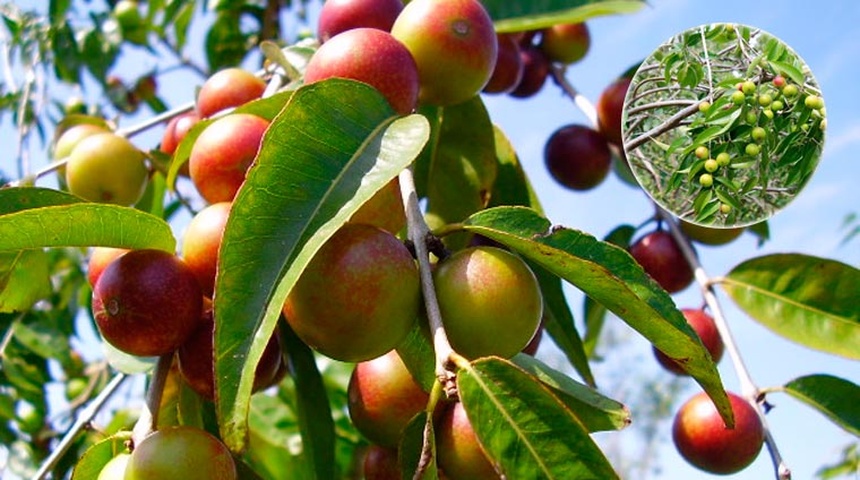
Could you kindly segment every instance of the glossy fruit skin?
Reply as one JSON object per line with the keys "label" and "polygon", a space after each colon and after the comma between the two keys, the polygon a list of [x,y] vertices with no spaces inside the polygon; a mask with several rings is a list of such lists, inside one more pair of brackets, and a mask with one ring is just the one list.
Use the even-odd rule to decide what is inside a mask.
{"label": "glossy fruit skin", "polygon": [[473,247],[458,251],[439,263],[433,274],[438,303],[449,340],[455,351],[470,359],[491,355],[509,358],[520,352],[531,340],[539,326],[543,310],[542,296],[534,274],[524,261],[508,251],[493,247]]}
{"label": "glossy fruit skin", "polygon": [[91,287],[94,287],[98,279],[106,267],[115,259],[129,251],[128,249],[107,247],[93,247],[88,261],[87,276],[88,281]]}
{"label": "glossy fruit skin", "polygon": [[731,162],[731,157],[728,153],[724,152],[722,152],[717,155],[716,160],[718,166],[723,167],[728,166]]}
{"label": "glossy fruit skin", "polygon": [[782,91],[783,95],[787,98],[792,98],[798,94],[799,92],[797,86],[792,84],[789,84],[784,87]]}
{"label": "glossy fruit skin", "polygon": [[457,402],[447,407],[439,420],[436,430],[437,460],[440,467],[451,480],[496,480],[501,478],[494,468],[479,442],[473,428],[461,403]]}
{"label": "glossy fruit skin", "polygon": [[728,429],[708,396],[703,392],[696,395],[681,407],[675,417],[672,430],[673,440],[680,454],[690,463],[700,469],[714,474],[732,474],[744,469],[755,460],[761,449],[764,437],[763,428],[758,414],[754,408],[741,397],[732,393],[728,393],[735,420],[735,429]]}
{"label": "glossy fruit skin", "polygon": [[621,126],[624,102],[626,94],[631,82],[631,78],[619,78],[604,90],[601,94],[596,105],[599,128],[600,132],[611,142],[617,145],[622,145],[621,132]]}
{"label": "glossy fruit skin", "polygon": [[391,350],[405,338],[417,318],[420,299],[419,276],[413,257],[402,243],[390,233],[377,227],[348,223],[342,227],[323,245],[310,262],[287,297],[283,311],[289,323],[303,341],[321,353],[337,360],[352,362],[366,361],[384,354]]}
{"label": "glossy fruit skin", "polygon": [[77,144],[85,138],[97,133],[104,133],[109,132],[108,128],[104,126],[95,124],[83,123],[68,128],[58,137],[54,145],[53,157],[57,160],[61,160],[69,156]]}
{"label": "glossy fruit skin", "polygon": [[534,46],[520,44],[520,58],[523,65],[523,73],[520,81],[510,93],[511,97],[523,99],[531,97],[537,94],[543,87],[549,74],[550,67],[550,63],[543,52],[538,48]]}
{"label": "glossy fruit skin", "polygon": [[388,101],[391,106],[398,114],[405,115],[411,113],[417,105],[419,89],[419,74],[416,63],[408,50],[389,33],[373,28],[357,28],[342,33],[333,37],[323,44],[312,57],[307,66],[305,73],[305,83],[310,84],[330,78],[345,78],[363,82],[377,89]]}
{"label": "glossy fruit skin", "polygon": [[250,72],[239,68],[227,68],[217,72],[203,83],[197,97],[197,112],[201,118],[206,118],[225,109],[239,106],[261,97],[266,87],[266,83]]}
{"label": "glossy fruit skin", "polygon": [[745,148],[745,152],[747,155],[754,156],[758,155],[760,152],[760,148],[758,145],[754,144],[747,144]]}
{"label": "glossy fruit skin", "polygon": [[93,288],[92,310],[98,328],[105,340],[118,349],[128,354],[140,356],[157,356],[172,352],[188,339],[200,324],[203,298],[200,288],[194,275],[181,259],[167,252],[156,250],[133,250],[119,257],[106,267]]}
{"label": "glossy fruit skin", "polygon": [[699,105],[699,112],[704,114],[708,112],[709,111],[711,107],[711,103],[707,101],[702,101]]}
{"label": "glossy fruit skin", "polygon": [[712,173],[718,170],[719,166],[718,162],[714,159],[709,159],[704,162],[704,167],[707,172]]}
{"label": "glossy fruit skin", "polygon": [[700,159],[704,159],[708,158],[709,154],[709,149],[704,146],[700,146],[695,149],[695,156]]}
{"label": "glossy fruit skin", "polygon": [[749,80],[745,80],[741,85],[741,91],[745,94],[749,95],[753,94],[756,90],[756,84]]}
{"label": "glossy fruit skin", "polygon": [[497,40],[492,19],[478,0],[411,0],[396,19],[391,31],[392,35],[405,45],[415,60],[419,73],[420,85],[419,102],[424,105],[448,106],[462,103],[478,94],[488,81],[494,69],[497,55]]}
{"label": "glossy fruit skin", "polygon": [[712,175],[708,173],[704,173],[699,176],[699,182],[702,187],[708,188],[712,186],[714,182],[713,177]]}
{"label": "glossy fruit skin", "polygon": [[[722,357],[724,350],[724,346],[714,320],[710,315],[699,309],[682,309],[681,311],[688,323],[697,334],[713,359],[714,363],[718,363]],[[678,375],[689,375],[682,365],[669,357],[654,347],[653,352],[659,363],[668,371]]]}
{"label": "glossy fruit skin", "polygon": [[397,449],[384,447],[377,445],[370,445],[364,455],[363,466],[364,480],[401,480],[401,475]]}
{"label": "glossy fruit skin", "polygon": [[347,391],[349,413],[353,423],[358,430],[373,443],[387,447],[396,447],[405,428],[410,420],[425,408],[430,396],[418,385],[394,349],[384,355],[368,361],[358,363],[352,373]]}
{"label": "glossy fruit skin", "polygon": [[509,93],[520,84],[523,76],[524,66],[520,53],[520,47],[514,36],[509,34],[497,34],[497,41],[498,46],[496,63],[492,75],[482,91],[489,94]]}
{"label": "glossy fruit skin", "polygon": [[[213,336],[214,325],[211,308],[203,312],[203,322],[192,335],[179,347],[177,354],[179,370],[186,383],[196,392],[205,399],[214,400],[215,396],[213,353]],[[266,346],[255,370],[252,392],[256,392],[271,386],[283,362],[283,351],[278,330],[276,329]]]}
{"label": "glossy fruit skin", "polygon": [[171,119],[166,126],[159,149],[166,154],[172,155],[185,137],[190,129],[199,122],[200,118],[199,114],[195,111],[190,111],[177,116]]}
{"label": "glossy fruit skin", "polygon": [[97,480],[123,480],[127,466],[131,456],[129,453],[120,453],[107,462],[98,475]]}
{"label": "glossy fruit skin", "polygon": [[727,244],[735,239],[743,233],[744,227],[732,228],[711,228],[683,221],[678,224],[687,237],[699,243],[715,246]]}
{"label": "glossy fruit skin", "polygon": [[746,98],[746,97],[742,91],[737,91],[733,93],[732,92],[731,98],[732,102],[736,105],[741,105],[745,102]]}
{"label": "glossy fruit skin", "polygon": [[220,202],[208,206],[196,214],[187,225],[182,246],[182,257],[187,265],[194,273],[204,294],[208,297],[213,297],[219,249],[232,204],[231,202]]}
{"label": "glossy fruit skin", "polygon": [[822,98],[815,95],[808,95],[804,100],[804,104],[807,108],[814,109],[820,109],[824,107],[824,103]]}
{"label": "glossy fruit skin", "polygon": [[71,152],[66,168],[66,181],[70,192],[89,201],[114,204],[127,206],[136,203],[144,193],[148,177],[148,172],[145,162],[146,155],[128,140],[113,133],[105,132],[90,135],[80,141]]}
{"label": "glossy fruit skin", "polygon": [[782,89],[785,85],[786,83],[785,78],[780,75],[776,75],[772,80],[772,84],[777,88]]}
{"label": "glossy fruit skin", "polygon": [[656,230],[644,236],[635,242],[629,249],[631,255],[656,282],[669,293],[676,293],[688,287],[694,278],[693,271],[676,242],[669,232],[661,230]]}
{"label": "glossy fruit skin", "polygon": [[588,190],[598,185],[606,178],[612,167],[612,156],[606,138],[596,130],[580,125],[567,125],[555,131],[545,145],[544,154],[545,165],[555,180],[562,185],[573,190]]}
{"label": "glossy fruit skin", "polygon": [[399,181],[396,177],[374,195],[354,213],[348,222],[366,224],[375,226],[396,234],[406,226],[406,219]]}
{"label": "glossy fruit skin", "polygon": [[755,141],[760,143],[764,140],[767,135],[767,133],[764,128],[760,127],[754,127],[751,132],[751,136]]}
{"label": "glossy fruit skin", "polygon": [[345,31],[357,28],[372,28],[387,32],[390,32],[392,26],[403,8],[403,0],[325,0],[319,15],[317,33],[321,41],[324,42]]}
{"label": "glossy fruit skin", "polygon": [[235,463],[227,447],[215,437],[203,430],[186,426],[169,426],[155,431],[136,446],[129,461],[124,480],[180,479],[235,480],[237,476]]}
{"label": "glossy fruit skin", "polygon": [[269,124],[266,120],[251,114],[238,113],[219,118],[207,126],[196,139],[190,153],[189,164],[189,171],[191,179],[201,196],[210,204],[232,201],[244,181],[247,170],[255,158],[265,132]]}
{"label": "glossy fruit skin", "polygon": [[584,23],[557,24],[542,31],[540,47],[551,61],[566,64],[571,64],[579,61],[586,55],[590,47],[591,41],[588,26]]}

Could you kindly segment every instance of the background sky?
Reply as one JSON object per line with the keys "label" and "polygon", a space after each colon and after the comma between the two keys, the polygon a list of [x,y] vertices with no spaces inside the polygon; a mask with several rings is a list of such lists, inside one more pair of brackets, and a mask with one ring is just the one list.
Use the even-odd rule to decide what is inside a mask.
{"label": "background sky", "polygon": [[[593,46],[584,60],[568,69],[568,79],[592,101],[617,76],[676,33],[704,23],[737,22],[761,28],[783,40],[808,63],[823,90],[827,106],[828,126],[823,158],[815,175],[798,198],[770,220],[772,240],[759,249],[753,236],[746,234],[727,247],[697,247],[706,272],[715,277],[726,273],[736,264],[750,257],[778,252],[797,252],[837,259],[855,266],[860,265],[860,238],[841,246],[845,231],[841,228],[845,215],[860,211],[860,159],[860,93],[857,86],[860,68],[860,1],[740,1],[652,0],[641,12],[632,15],[597,18],[589,22]],[[540,95],[527,101],[497,96],[485,97],[492,118],[510,137],[551,221],[602,237],[620,223],[639,225],[654,212],[644,194],[612,177],[595,190],[581,194],[560,188],[545,171],[542,154],[544,143],[554,130],[568,123],[588,123],[585,117],[549,81]],[[781,385],[798,376],[814,373],[829,373],[860,383],[860,364],[810,350],[777,337],[737,310],[721,295],[731,328],[753,378],[760,387]],[[776,441],[796,479],[810,479],[821,465],[836,460],[842,447],[858,440],[829,422],[826,418],[784,394],[772,394],[767,399],[777,407],[767,416]],[[641,396],[648,394],[641,386],[673,385],[683,389],[678,401],[683,401],[699,390],[691,381],[675,379],[658,368],[652,358],[649,344],[628,330],[622,322],[610,320],[607,340],[621,341],[621,348],[601,350],[607,358],[594,366],[600,387],[613,397],[631,405],[635,424],[641,423]],[[654,464],[629,478],[712,478],[686,464],[676,453],[670,439],[671,417],[653,425],[659,440]],[[170,107],[188,103],[202,79],[178,73],[160,77],[160,92]],[[634,428],[597,437],[608,449],[622,452],[626,462],[639,460],[645,448],[640,430]],[[115,71],[127,79],[154,68],[154,61],[132,46]],[[756,480],[774,477],[769,455],[764,450],[752,467],[730,478]],[[692,287],[674,297],[680,308],[701,305],[699,290]],[[727,389],[738,391],[737,378],[727,358],[719,365]],[[161,128],[133,139],[141,148],[153,148],[160,139]],[[7,117],[0,124],[0,143],[14,146],[14,131]],[[571,288],[568,296],[577,319],[582,318],[582,297]],[[0,156],[0,170],[15,175],[14,159],[9,152]],[[561,362],[547,341],[538,354],[552,364]],[[146,109],[122,126],[129,126],[150,116]],[[48,159],[35,152],[34,167],[43,166]],[[44,10],[43,1],[23,2]],[[199,31],[190,51],[199,47]],[[34,151],[44,150],[36,141]]]}

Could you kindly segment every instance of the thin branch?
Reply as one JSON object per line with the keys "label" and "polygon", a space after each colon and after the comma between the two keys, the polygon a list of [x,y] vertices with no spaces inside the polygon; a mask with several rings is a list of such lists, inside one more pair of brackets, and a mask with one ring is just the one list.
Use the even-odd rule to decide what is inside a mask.
{"label": "thin branch", "polygon": [[552,65],[552,74],[555,81],[562,89],[573,101],[583,114],[587,117],[589,121],[596,129],[598,125],[597,114],[595,107],[585,96],[580,94],[570,82],[565,78],[565,68],[558,65]]}
{"label": "thin branch", "polygon": [[144,438],[157,429],[157,425],[163,393],[175,354],[172,352],[159,357],[153,372],[151,382],[147,390],[145,406],[132,431],[132,445],[138,445]]}
{"label": "thin branch", "polygon": [[685,107],[694,105],[698,107],[700,102],[693,100],[680,99],[678,100],[670,100],[658,101],[634,107],[628,109],[627,114],[632,115],[657,108],[670,107]]}
{"label": "thin branch", "polygon": [[661,124],[642,134],[624,145],[626,151],[632,151],[651,139],[656,137],[678,126],[682,120],[698,112],[698,103],[694,103],[681,110]]}

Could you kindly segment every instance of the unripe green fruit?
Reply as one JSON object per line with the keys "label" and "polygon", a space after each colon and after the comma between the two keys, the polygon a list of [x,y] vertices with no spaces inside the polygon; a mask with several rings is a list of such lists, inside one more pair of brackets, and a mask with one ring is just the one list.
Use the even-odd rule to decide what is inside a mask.
{"label": "unripe green fruit", "polygon": [[773,119],[774,114],[772,110],[770,109],[766,109],[762,111],[763,115],[769,120]]}
{"label": "unripe green fruit", "polygon": [[148,171],[145,164],[145,154],[126,139],[110,132],[93,134],[81,140],[71,152],[66,168],[66,179],[69,189],[72,193],[90,201],[124,205],[132,205],[140,199],[145,189],[148,176]]}
{"label": "unripe green fruit", "polygon": [[712,186],[714,181],[712,175],[708,173],[705,173],[700,175],[699,180],[700,185],[707,188]]}
{"label": "unripe green fruit", "polygon": [[822,119],[819,125],[820,129],[822,130],[826,130],[827,125],[827,121],[826,119]]}
{"label": "unripe green fruit", "polygon": [[745,114],[745,119],[747,123],[753,125],[757,123],[758,121],[758,117],[755,112],[751,111],[750,111]]}
{"label": "unripe green fruit", "polygon": [[731,158],[729,154],[725,152],[721,152],[721,153],[717,155],[716,160],[717,164],[721,167],[724,167],[729,165],[731,161]]}
{"label": "unripe green fruit", "polygon": [[732,209],[731,205],[723,203],[723,204],[720,205],[720,212],[724,214],[729,214],[732,210]]}
{"label": "unripe green fruit", "polygon": [[760,152],[760,148],[758,145],[754,144],[747,144],[745,148],[745,151],[747,155],[754,156],[758,155]]}
{"label": "unripe green fruit", "polygon": [[742,91],[736,91],[732,93],[731,99],[734,104],[739,106],[743,104],[745,101],[746,97]]}
{"label": "unripe green fruit", "polygon": [[824,108],[824,103],[822,98],[818,96],[814,95],[809,95],[804,99],[804,103],[807,108],[815,109],[818,110]]}
{"label": "unripe green fruit", "polygon": [[707,101],[704,101],[700,103],[698,108],[699,108],[700,113],[707,113],[711,107],[711,103]]}
{"label": "unripe green fruit", "polygon": [[756,85],[753,81],[748,80],[742,83],[742,92],[747,95],[753,94],[756,90]]}
{"label": "unripe green fruit", "polygon": [[778,100],[774,100],[771,105],[771,109],[775,111],[779,111],[783,109],[784,105],[782,101]]}
{"label": "unripe green fruit", "polygon": [[704,162],[704,167],[706,171],[712,173],[716,171],[719,167],[719,165],[717,161],[713,159],[709,159]]}
{"label": "unripe green fruit", "polygon": [[124,479],[126,470],[131,456],[131,453],[120,453],[106,463],[98,475],[97,480],[120,480]]}
{"label": "unripe green fruit", "polygon": [[751,137],[757,142],[761,143],[766,137],[767,133],[765,129],[761,127],[754,127],[751,132]]}
{"label": "unripe green fruit", "polygon": [[235,463],[227,447],[215,437],[203,430],[186,426],[160,428],[148,436],[135,447],[128,462],[124,480],[181,479],[235,480],[237,476]]}
{"label": "unripe green fruit", "polygon": [[758,99],[758,103],[762,106],[767,106],[771,104],[773,100],[771,95],[767,94],[761,94]]}
{"label": "unripe green fruit", "polygon": [[708,148],[704,146],[700,146],[695,149],[695,156],[700,159],[704,159],[709,157],[709,153],[710,153]]}
{"label": "unripe green fruit", "polygon": [[782,90],[783,95],[787,98],[791,98],[795,96],[799,93],[797,86],[793,85],[794,84],[790,84],[785,86]]}
{"label": "unripe green fruit", "polygon": [[509,358],[520,352],[529,342],[539,327],[543,309],[541,292],[534,274],[525,262],[510,252],[494,247],[473,247],[456,252],[439,264],[434,272],[434,281],[440,309],[449,340],[455,351],[468,358],[474,358],[491,355]]}

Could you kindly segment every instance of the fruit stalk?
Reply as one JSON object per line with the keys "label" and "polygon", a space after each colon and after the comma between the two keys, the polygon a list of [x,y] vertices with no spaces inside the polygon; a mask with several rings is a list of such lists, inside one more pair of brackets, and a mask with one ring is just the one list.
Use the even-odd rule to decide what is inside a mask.
{"label": "fruit stalk", "polygon": [[33,480],[41,480],[47,476],[53,469],[69,448],[80,432],[87,427],[92,419],[101,409],[105,403],[125,380],[128,376],[121,372],[116,374],[95,399],[80,412],[74,423],[66,433],[60,442],[52,451],[50,455],[45,459],[33,477]]}
{"label": "fruit stalk", "polygon": [[163,393],[173,360],[174,356],[174,351],[170,353],[160,356],[153,371],[151,382],[147,390],[145,405],[138,420],[133,428],[132,435],[132,444],[136,445],[143,441],[144,438],[157,429],[157,421]]}
{"label": "fruit stalk", "polygon": [[418,199],[414,182],[412,169],[406,169],[400,173],[399,178],[401,193],[407,219],[408,238],[413,242],[419,267],[421,286],[433,341],[436,360],[436,373],[439,380],[445,388],[445,392],[449,397],[455,393],[455,377],[454,372],[455,366],[451,356],[455,354],[448,340],[443,324],[434,286],[429,258],[427,242],[431,238],[431,233],[418,204]]}

